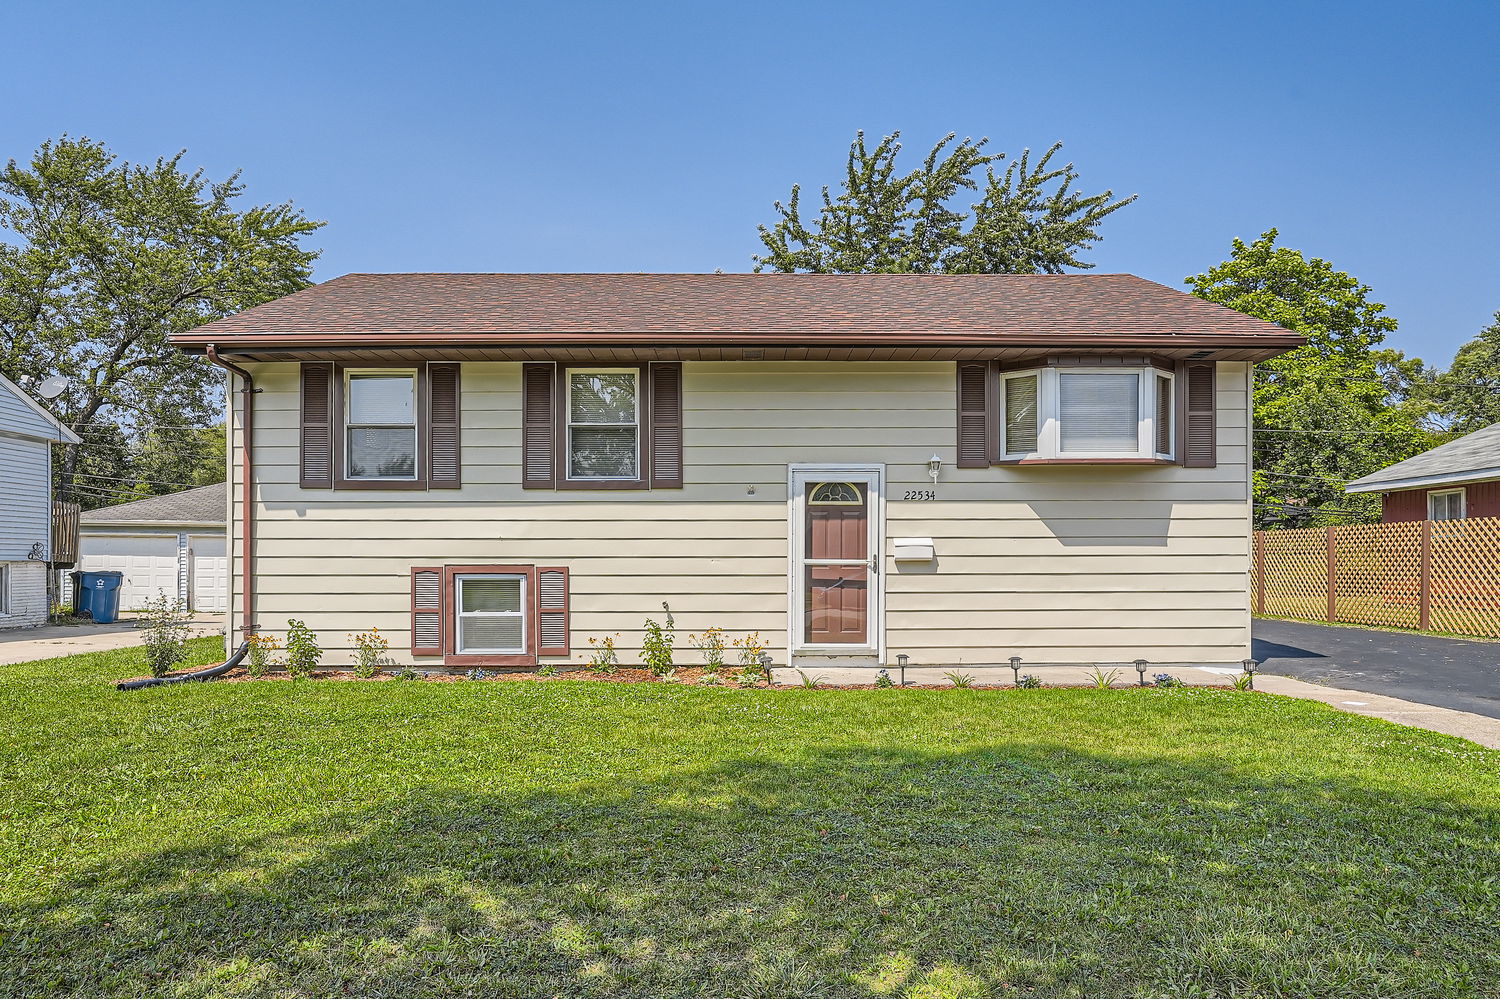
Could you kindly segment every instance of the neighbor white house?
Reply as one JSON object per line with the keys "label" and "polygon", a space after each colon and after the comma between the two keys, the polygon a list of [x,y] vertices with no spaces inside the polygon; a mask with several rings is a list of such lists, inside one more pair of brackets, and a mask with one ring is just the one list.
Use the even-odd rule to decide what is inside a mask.
{"label": "neighbor white house", "polygon": [[1131,275],[667,275],[351,274],[175,337],[182,349],[207,355],[230,370],[230,642],[252,629],[280,632],[296,617],[317,631],[333,662],[347,661],[348,634],[379,626],[403,663],[455,669],[581,662],[591,637],[619,634],[623,661],[632,661],[646,621],[670,606],[681,634],[715,627],[765,636],[778,663],[883,666],[906,654],[913,665],[1104,662],[1233,663],[1249,656],[1251,365],[1303,343],[1289,331]]}
{"label": "neighbor white house", "polygon": [[51,488],[53,442],[79,443],[79,438],[12,381],[0,374],[0,629],[32,627],[46,623],[48,612],[48,569],[54,560],[53,503]]}

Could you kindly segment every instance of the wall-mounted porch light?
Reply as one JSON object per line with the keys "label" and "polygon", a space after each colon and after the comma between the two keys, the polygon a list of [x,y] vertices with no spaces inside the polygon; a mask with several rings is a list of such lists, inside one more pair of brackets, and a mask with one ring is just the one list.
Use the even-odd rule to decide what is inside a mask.
{"label": "wall-mounted porch light", "polygon": [[933,454],[927,462],[928,468],[928,473],[936,486],[942,464],[941,457],[937,454]]}

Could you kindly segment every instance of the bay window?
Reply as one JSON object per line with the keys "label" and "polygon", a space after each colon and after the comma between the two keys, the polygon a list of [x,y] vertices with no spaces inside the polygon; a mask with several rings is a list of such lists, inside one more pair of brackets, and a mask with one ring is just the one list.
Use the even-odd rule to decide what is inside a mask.
{"label": "bay window", "polygon": [[1154,367],[1077,367],[1051,366],[1029,370],[1002,372],[1000,397],[1001,460],[1052,459],[1084,459],[1173,460],[1175,442],[1173,373]]}

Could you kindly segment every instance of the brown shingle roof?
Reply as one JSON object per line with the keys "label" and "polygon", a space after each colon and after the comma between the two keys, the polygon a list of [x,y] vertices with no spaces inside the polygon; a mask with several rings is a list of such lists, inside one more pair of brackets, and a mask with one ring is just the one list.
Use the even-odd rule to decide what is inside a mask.
{"label": "brown shingle roof", "polygon": [[368,344],[627,342],[635,335],[659,343],[723,340],[801,342],[856,338],[926,342],[1046,341],[1070,335],[1120,339],[1136,337],[1210,337],[1230,342],[1261,340],[1268,346],[1296,346],[1301,340],[1282,328],[1132,275],[996,275],[570,274],[350,274],[174,337],[179,345],[339,344],[355,340]]}

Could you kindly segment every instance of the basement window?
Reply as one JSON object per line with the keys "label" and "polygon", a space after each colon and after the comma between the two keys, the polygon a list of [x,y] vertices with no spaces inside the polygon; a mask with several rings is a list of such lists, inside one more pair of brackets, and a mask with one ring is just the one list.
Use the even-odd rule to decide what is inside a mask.
{"label": "basement window", "polygon": [[521,575],[465,575],[455,577],[455,598],[457,629],[456,651],[462,655],[524,655],[527,650],[527,609],[526,577]]}
{"label": "basement window", "polygon": [[1175,446],[1174,405],[1174,374],[1154,367],[1052,367],[1002,373],[1000,397],[1001,454],[1005,460],[1048,459],[1151,459],[1172,460]]}

